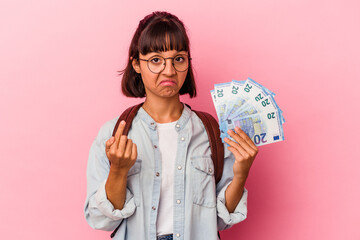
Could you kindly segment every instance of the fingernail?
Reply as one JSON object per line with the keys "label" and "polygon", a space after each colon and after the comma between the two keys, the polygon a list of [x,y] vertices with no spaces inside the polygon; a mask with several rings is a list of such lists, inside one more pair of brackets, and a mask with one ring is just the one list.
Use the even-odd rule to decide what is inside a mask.
{"label": "fingernail", "polygon": [[125,125],[125,121],[123,119],[120,123],[120,125]]}
{"label": "fingernail", "polygon": [[229,139],[230,138],[224,137],[224,141],[228,141]]}
{"label": "fingernail", "polygon": [[233,132],[230,128],[227,132],[229,134],[231,134]]}
{"label": "fingernail", "polygon": [[240,130],[240,128],[236,126],[235,129],[236,130]]}

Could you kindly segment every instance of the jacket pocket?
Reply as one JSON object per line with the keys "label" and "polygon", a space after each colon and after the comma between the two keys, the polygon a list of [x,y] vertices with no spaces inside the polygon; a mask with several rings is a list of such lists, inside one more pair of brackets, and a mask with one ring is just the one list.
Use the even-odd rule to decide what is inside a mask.
{"label": "jacket pocket", "polygon": [[214,171],[214,166],[211,158],[207,157],[199,156],[201,157],[191,157],[191,164],[192,165],[191,172],[191,178],[192,182],[191,183],[193,195],[193,203],[201,206],[210,207],[216,207],[216,193]]}
{"label": "jacket pocket", "polygon": [[140,204],[140,191],[141,193],[140,186],[141,165],[142,161],[143,160],[137,159],[135,163],[130,169],[128,173],[127,180],[127,186],[129,190],[133,193],[136,206],[139,206]]}

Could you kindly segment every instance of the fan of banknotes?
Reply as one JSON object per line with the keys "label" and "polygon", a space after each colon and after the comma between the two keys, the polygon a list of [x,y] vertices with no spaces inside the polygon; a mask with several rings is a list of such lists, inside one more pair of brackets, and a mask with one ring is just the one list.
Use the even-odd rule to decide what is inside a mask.
{"label": "fan of banknotes", "polygon": [[276,103],[274,99],[275,94],[260,84],[249,78],[247,80],[241,81],[234,80],[230,82],[217,84],[214,85],[214,90],[210,91],[219,122],[222,141],[225,137],[232,138],[226,133],[230,129],[234,130],[236,126],[241,128],[253,141],[258,146],[285,140],[282,125],[285,121],[281,110]]}

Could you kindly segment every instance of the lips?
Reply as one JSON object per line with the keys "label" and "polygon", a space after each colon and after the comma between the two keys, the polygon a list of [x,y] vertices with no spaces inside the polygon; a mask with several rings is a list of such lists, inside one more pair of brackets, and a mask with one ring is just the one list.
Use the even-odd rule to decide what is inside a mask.
{"label": "lips", "polygon": [[160,83],[160,85],[165,86],[171,86],[176,85],[176,81],[172,79],[164,79],[166,80],[162,80]]}

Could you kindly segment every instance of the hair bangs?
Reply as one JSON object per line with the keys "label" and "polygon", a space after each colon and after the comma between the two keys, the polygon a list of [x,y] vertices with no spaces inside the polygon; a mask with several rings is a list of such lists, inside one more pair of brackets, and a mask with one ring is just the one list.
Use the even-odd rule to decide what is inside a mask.
{"label": "hair bangs", "polygon": [[186,34],[182,28],[172,21],[166,20],[161,20],[149,25],[147,29],[144,30],[140,37],[138,47],[141,54],[145,55],[151,52],[161,52],[173,50],[180,51],[189,51],[189,41]]}

